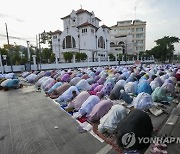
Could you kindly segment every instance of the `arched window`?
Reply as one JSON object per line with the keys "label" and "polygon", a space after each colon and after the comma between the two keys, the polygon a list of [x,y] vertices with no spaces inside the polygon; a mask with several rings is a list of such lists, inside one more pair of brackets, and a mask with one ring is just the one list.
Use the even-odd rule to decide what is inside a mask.
{"label": "arched window", "polygon": [[74,37],[73,37],[70,35],[69,35],[64,38],[62,46],[63,46],[63,49],[70,48],[75,48],[76,47],[76,43]]}
{"label": "arched window", "polygon": [[122,41],[121,41],[117,44],[120,46],[124,46],[126,44]]}
{"label": "arched window", "polygon": [[114,42],[110,42],[110,45],[115,45],[115,43]]}
{"label": "arched window", "polygon": [[102,36],[100,36],[98,40],[98,47],[101,48],[105,48],[105,42]]}
{"label": "arched window", "polygon": [[115,43],[114,42],[110,42],[110,47],[114,47],[115,45]]}
{"label": "arched window", "polygon": [[66,48],[71,48],[72,47],[71,42],[71,36],[69,35],[70,36],[66,36]]}

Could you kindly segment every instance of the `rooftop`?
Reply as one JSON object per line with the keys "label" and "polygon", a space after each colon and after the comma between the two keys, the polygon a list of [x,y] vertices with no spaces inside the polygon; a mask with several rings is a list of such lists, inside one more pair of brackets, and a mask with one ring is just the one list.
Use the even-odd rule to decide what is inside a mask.
{"label": "rooftop", "polygon": [[57,30],[53,32],[50,32],[51,35],[60,34],[63,32],[59,30]]}
{"label": "rooftop", "polygon": [[[77,10],[76,12],[77,16],[78,14],[87,13],[91,15],[94,15],[92,13],[88,11],[81,8],[82,9]],[[61,18],[62,20],[70,17],[70,15],[68,15],[66,16]],[[101,21],[99,18],[95,17],[97,20]]]}
{"label": "rooftop", "polygon": [[97,29],[97,27],[88,22],[86,22],[78,26],[78,28],[89,26],[93,27]]}

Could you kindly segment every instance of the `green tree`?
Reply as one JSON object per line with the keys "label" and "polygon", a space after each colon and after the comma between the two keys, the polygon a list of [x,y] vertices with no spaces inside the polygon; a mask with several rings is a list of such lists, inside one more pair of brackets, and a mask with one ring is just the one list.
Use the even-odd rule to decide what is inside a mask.
{"label": "green tree", "polygon": [[79,52],[75,53],[76,61],[78,61],[78,63],[81,59],[81,54],[82,53]]}
{"label": "green tree", "polygon": [[28,59],[27,48],[23,48],[22,52],[21,50],[22,53],[21,64],[24,64],[28,62]]}
{"label": "green tree", "polygon": [[136,56],[129,54],[127,54],[127,59],[129,59],[131,61],[134,59],[132,58]]}
{"label": "green tree", "polygon": [[115,56],[111,53],[108,54],[110,61],[111,61],[115,60]]}
{"label": "green tree", "polygon": [[71,62],[71,61],[73,57],[73,53],[71,52],[65,52],[64,54],[64,58],[66,62]]}
{"label": "green tree", "polygon": [[13,64],[18,65],[19,65],[21,60],[20,53],[19,51],[14,51],[13,58]]}
{"label": "green tree", "polygon": [[174,47],[174,43],[178,43],[180,40],[180,39],[176,37],[172,37],[166,36],[162,38],[155,41],[156,42],[156,46],[151,49],[152,50],[147,51],[147,54],[152,55],[157,59],[163,62],[167,61],[165,60],[169,60],[169,62],[171,62],[173,57]]}
{"label": "green tree", "polygon": [[12,50],[12,64],[15,65],[19,65],[21,60],[20,53],[20,49],[18,45],[15,45],[13,46],[11,52]]}
{"label": "green tree", "polygon": [[77,62],[78,60],[78,62],[82,60],[83,61],[87,59],[87,54],[86,53],[82,53],[78,52],[75,54],[76,60]]}
{"label": "green tree", "polygon": [[118,60],[121,61],[122,59],[122,57],[123,55],[119,53],[118,56]]}
{"label": "green tree", "polygon": [[40,34],[40,43],[46,44],[47,42],[48,44],[50,49],[52,50],[52,32],[45,32],[44,30],[44,32]]}
{"label": "green tree", "polygon": [[44,48],[41,54],[42,62],[43,63],[49,63],[51,58],[53,57],[50,57],[54,55],[51,53],[53,53],[51,49],[45,48],[45,50]]}
{"label": "green tree", "polygon": [[0,48],[0,51],[1,55],[7,55],[8,53],[8,51],[4,48]]}
{"label": "green tree", "polygon": [[52,52],[50,56],[50,63],[54,62],[55,60],[55,54]]}
{"label": "green tree", "polygon": [[88,54],[84,53],[79,54],[81,55],[81,60],[83,61],[87,59],[87,55]]}

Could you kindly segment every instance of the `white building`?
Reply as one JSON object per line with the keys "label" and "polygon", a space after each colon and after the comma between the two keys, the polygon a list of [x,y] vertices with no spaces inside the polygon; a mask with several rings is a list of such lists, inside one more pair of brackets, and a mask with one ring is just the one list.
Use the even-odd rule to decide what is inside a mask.
{"label": "white building", "polygon": [[54,32],[52,36],[52,43],[53,51],[56,55],[59,58],[63,59],[63,53],[66,52],[85,52],[91,60],[92,59],[99,57],[97,56],[103,57],[107,57],[107,52],[109,52],[110,48],[110,28],[104,25],[100,26],[99,25],[100,19],[96,17],[95,16],[94,12],[90,12],[86,10],[82,9],[78,9],[80,10],[74,11],[74,10],[68,15],[60,19],[64,20],[63,21],[64,29],[62,32],[58,31]]}
{"label": "white building", "polygon": [[52,40],[52,49],[55,54],[57,58],[60,58],[60,36],[62,32],[59,30],[54,31],[56,32],[51,32]]}
{"label": "white building", "polygon": [[115,54],[122,53],[123,53],[123,49],[124,47],[124,52],[128,54],[137,54],[142,51],[145,51],[146,32],[146,22],[138,20],[126,20],[124,21],[119,21],[116,23],[118,24],[111,27],[111,45],[110,43],[111,48],[111,52]]}

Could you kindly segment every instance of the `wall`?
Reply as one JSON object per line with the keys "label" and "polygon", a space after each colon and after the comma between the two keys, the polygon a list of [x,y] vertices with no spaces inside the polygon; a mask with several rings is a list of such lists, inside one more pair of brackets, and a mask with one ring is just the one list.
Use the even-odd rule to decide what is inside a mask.
{"label": "wall", "polygon": [[[57,69],[64,68],[68,68],[85,67],[100,66],[117,65],[119,64],[119,61],[110,61],[92,62],[84,61],[86,62],[72,63],[67,63],[51,64],[41,64],[41,69],[44,70]],[[13,71],[16,72],[21,72],[25,71],[25,66],[23,65],[14,65],[13,67]],[[120,65],[130,65],[134,64],[134,61],[130,61],[124,62],[126,61],[120,61]],[[9,72],[11,72],[11,67],[9,66],[4,66],[4,69],[6,73]],[[143,63],[154,63],[154,60],[145,60],[147,61],[143,61]],[[37,66],[35,65],[31,65],[31,69],[33,70],[37,70]],[[0,67],[0,72],[2,72],[3,67]]]}

